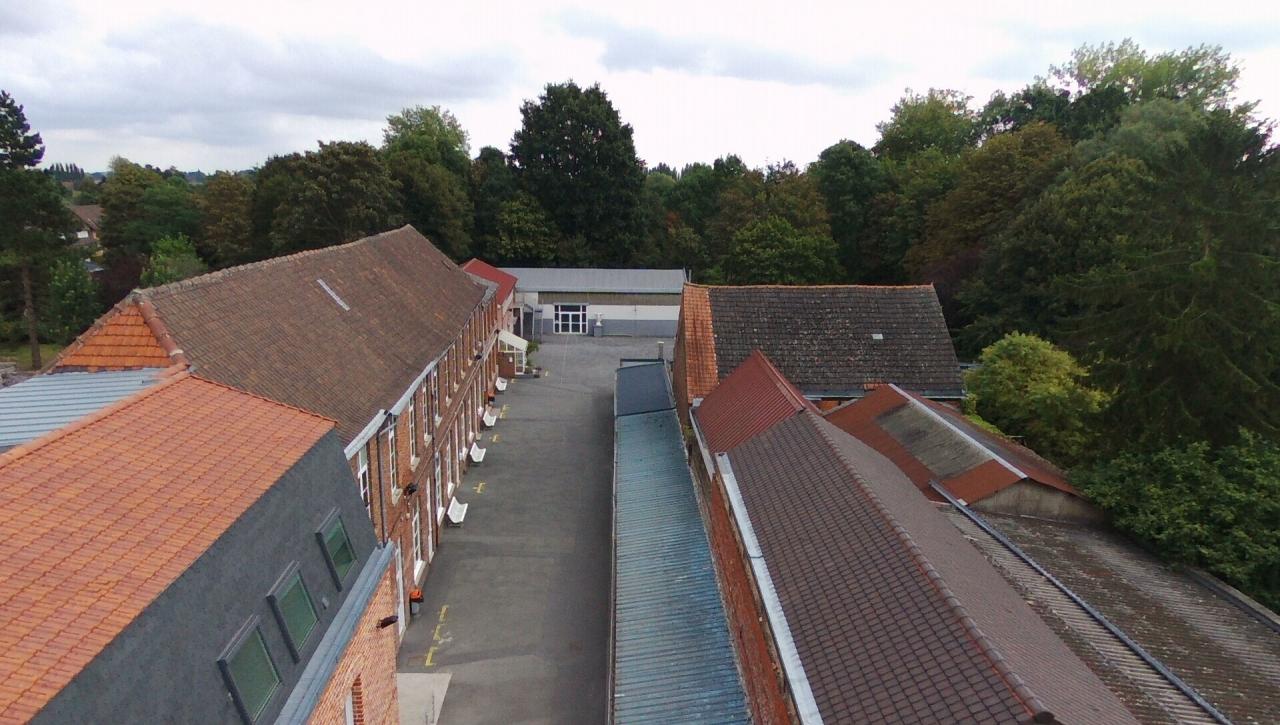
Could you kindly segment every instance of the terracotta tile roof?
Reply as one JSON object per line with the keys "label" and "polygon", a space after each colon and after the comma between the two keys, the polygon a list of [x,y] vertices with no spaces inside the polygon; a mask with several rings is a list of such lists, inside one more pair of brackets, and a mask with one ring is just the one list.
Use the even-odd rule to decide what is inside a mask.
{"label": "terracotta tile roof", "polygon": [[72,205],[69,210],[82,222],[86,229],[96,231],[100,228],[102,215],[102,209],[101,205]]}
{"label": "terracotta tile roof", "polygon": [[35,714],[208,548],[247,509],[334,425],[330,420],[182,373],[50,435],[0,455],[0,664],[0,721],[26,720]]}
{"label": "terracotta tile roof", "polygon": [[960,397],[963,391],[960,370],[937,296],[932,286],[686,286],[685,291],[686,300],[693,289],[707,298],[710,314],[705,322],[691,317],[699,326],[684,329],[686,339],[697,337],[715,349],[714,360],[707,358],[707,349],[688,346],[690,376],[714,366],[717,377],[724,378],[754,350],[761,349],[805,395],[828,397],[861,397],[866,389],[888,382],[931,397]]}
{"label": "terracotta tile roof", "polygon": [[686,284],[682,295],[679,328],[678,333],[681,337],[682,359],[688,398],[684,403],[691,403],[694,399],[706,396],[715,388],[719,380],[714,333],[708,290],[705,286]]}
{"label": "terracotta tile roof", "polygon": [[979,501],[1023,480],[1030,480],[1073,495],[1079,495],[1059,470],[1027,449],[1009,440],[981,430],[953,408],[931,401],[892,385],[879,386],[867,396],[850,402],[825,414],[828,421],[870,446],[893,462],[930,498],[941,500],[929,486],[931,480],[938,480],[953,494],[971,503]]}
{"label": "terracotta tile roof", "polygon": [[64,349],[51,365],[52,369],[89,371],[120,370],[154,367],[167,367],[175,363],[157,338],[155,331],[137,304],[127,300],[116,305],[99,319],[71,345]]}
{"label": "terracotta tile roof", "polygon": [[504,303],[515,290],[517,283],[517,277],[480,260],[473,257],[460,267],[465,271],[494,283],[498,286],[497,299]]}
{"label": "terracotta tile roof", "polygon": [[1119,700],[1025,603],[1019,595],[890,461],[809,410],[782,421],[729,452],[732,468],[821,715],[827,722],[1023,722],[1052,714],[1064,722],[1134,722]]}
{"label": "terracotta tile roof", "polygon": [[714,453],[725,452],[773,425],[804,410],[817,410],[772,364],[762,352],[755,351],[708,395],[694,413],[705,441]]}
{"label": "terracotta tile roof", "polygon": [[144,311],[150,307],[172,343],[203,377],[336,419],[340,438],[348,443],[379,410],[395,403],[424,368],[447,350],[488,292],[411,227],[405,227],[349,243],[222,270],[166,286],[136,291],[131,297]]}

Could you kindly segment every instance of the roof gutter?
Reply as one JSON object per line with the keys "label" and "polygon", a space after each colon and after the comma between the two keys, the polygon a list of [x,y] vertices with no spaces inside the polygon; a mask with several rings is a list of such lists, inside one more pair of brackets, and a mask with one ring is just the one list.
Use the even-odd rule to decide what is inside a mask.
{"label": "roof gutter", "polygon": [[730,502],[734,517],[756,580],[757,585],[792,694],[799,721],[805,725],[819,725],[823,722],[810,685],[762,552],[751,523],[727,454],[720,453],[715,458]]}

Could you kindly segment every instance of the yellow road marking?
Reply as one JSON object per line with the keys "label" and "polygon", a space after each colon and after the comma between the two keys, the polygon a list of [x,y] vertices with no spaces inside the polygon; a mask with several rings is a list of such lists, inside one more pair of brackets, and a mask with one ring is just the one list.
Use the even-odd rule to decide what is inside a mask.
{"label": "yellow road marking", "polygon": [[426,667],[430,667],[434,666],[433,658],[436,651],[436,647],[432,646],[428,651],[425,660],[424,664]]}
{"label": "yellow road marking", "polygon": [[436,626],[433,633],[433,641],[437,642],[441,641],[440,631],[443,625],[443,622],[439,622]]}
{"label": "yellow road marking", "polygon": [[474,487],[473,491],[477,494],[482,494],[484,489],[486,482],[481,481]]}
{"label": "yellow road marking", "polygon": [[442,605],[439,616],[439,621],[443,622],[445,620],[448,608],[448,604]]}
{"label": "yellow road marking", "polygon": [[499,442],[500,439],[500,435],[495,433],[491,436],[490,443],[495,443]]}

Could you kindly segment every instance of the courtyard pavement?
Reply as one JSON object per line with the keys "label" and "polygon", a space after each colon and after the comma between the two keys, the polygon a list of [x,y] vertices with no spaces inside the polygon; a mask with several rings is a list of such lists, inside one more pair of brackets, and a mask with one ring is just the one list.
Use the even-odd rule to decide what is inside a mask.
{"label": "courtyard pavement", "polygon": [[[463,527],[446,529],[423,588],[425,602],[405,633],[399,657],[399,672],[449,675],[439,722],[448,725],[532,723],[597,723],[605,720],[611,558],[610,543],[614,373],[621,357],[656,357],[658,339],[546,336],[531,361],[546,370],[546,377],[517,379],[496,401],[506,415],[480,442],[489,449],[484,463],[468,471],[456,495],[470,506]],[[667,339],[664,353],[670,359],[672,346]]]}

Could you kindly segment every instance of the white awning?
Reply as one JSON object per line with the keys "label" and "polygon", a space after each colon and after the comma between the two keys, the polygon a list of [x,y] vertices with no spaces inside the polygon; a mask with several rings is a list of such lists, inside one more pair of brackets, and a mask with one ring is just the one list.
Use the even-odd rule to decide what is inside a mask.
{"label": "white awning", "polygon": [[519,351],[523,352],[527,350],[528,342],[522,338],[505,330],[499,330],[499,341]]}

